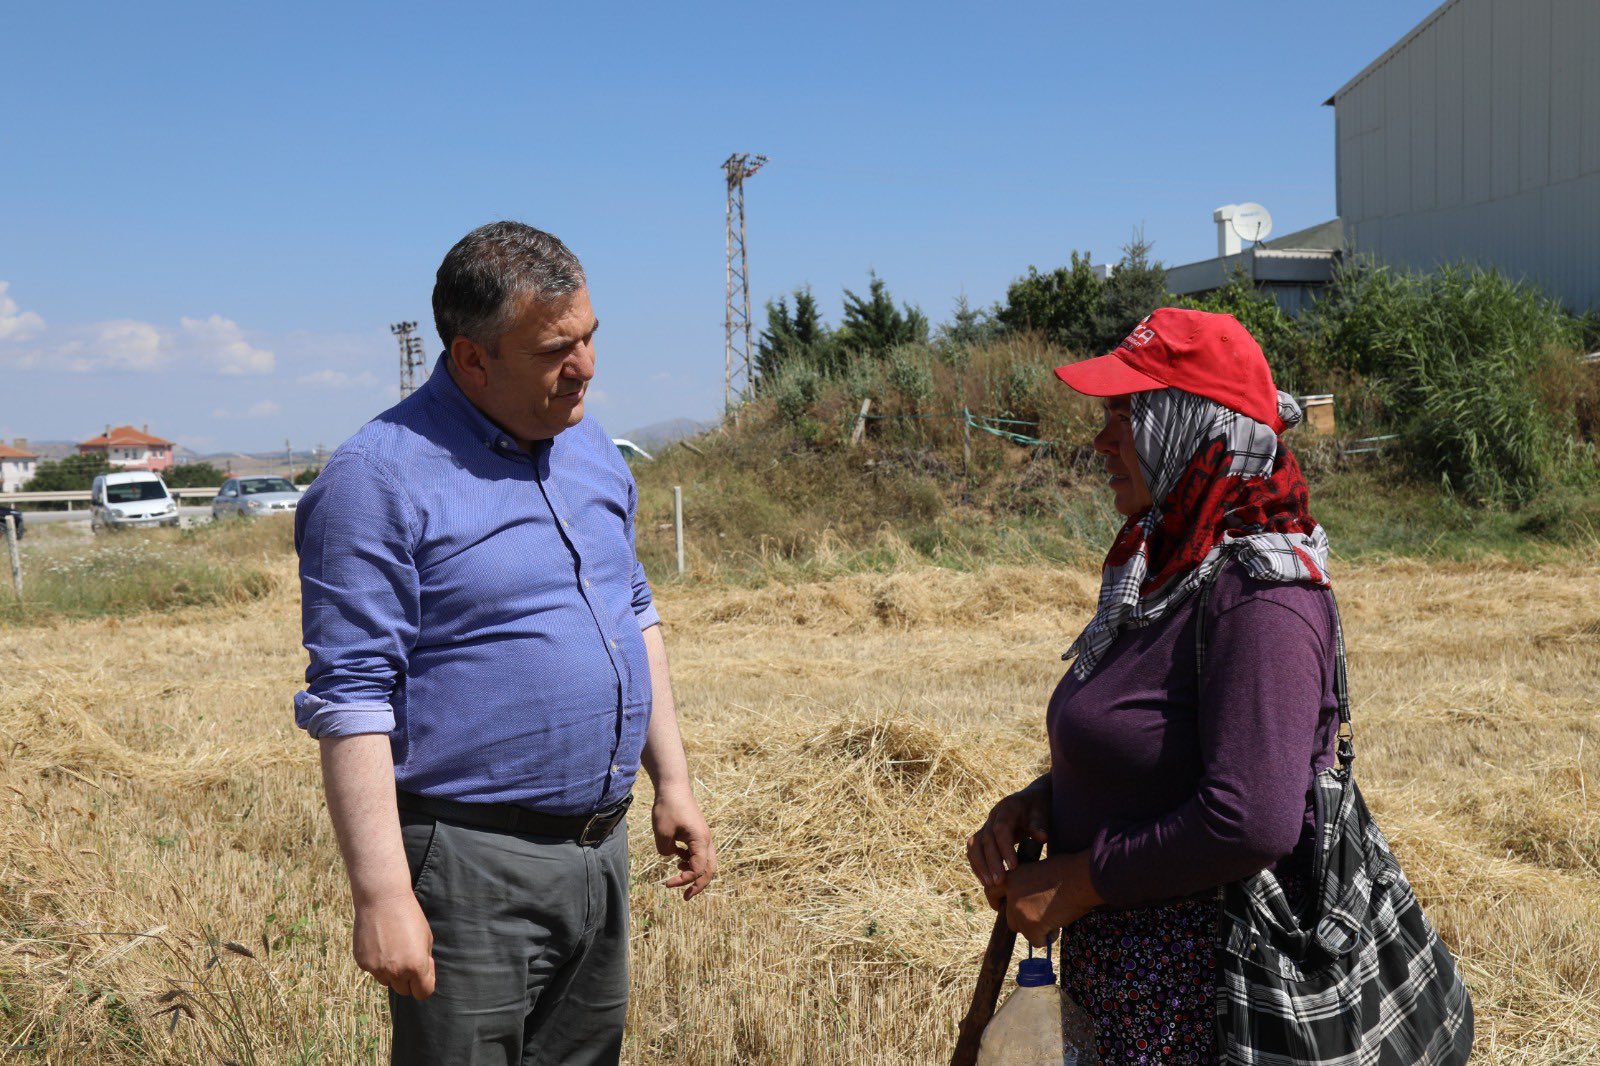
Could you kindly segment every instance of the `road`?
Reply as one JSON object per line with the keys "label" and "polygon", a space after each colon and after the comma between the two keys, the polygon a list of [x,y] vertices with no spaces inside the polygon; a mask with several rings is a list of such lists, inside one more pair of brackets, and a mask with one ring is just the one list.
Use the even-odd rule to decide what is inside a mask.
{"label": "road", "polygon": [[[86,506],[72,511],[28,511],[25,516],[25,523],[29,526],[52,524],[80,523],[87,527],[92,513]],[[209,506],[183,506],[178,509],[182,524],[185,528],[211,521],[211,512]]]}

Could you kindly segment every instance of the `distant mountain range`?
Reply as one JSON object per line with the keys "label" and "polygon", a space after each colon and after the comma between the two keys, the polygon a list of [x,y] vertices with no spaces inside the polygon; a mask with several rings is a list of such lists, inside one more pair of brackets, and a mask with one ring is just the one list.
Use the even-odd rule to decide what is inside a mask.
{"label": "distant mountain range", "polygon": [[701,422],[684,418],[676,418],[625,431],[614,435],[631,441],[647,451],[652,452],[680,440],[692,437],[716,428],[717,422]]}

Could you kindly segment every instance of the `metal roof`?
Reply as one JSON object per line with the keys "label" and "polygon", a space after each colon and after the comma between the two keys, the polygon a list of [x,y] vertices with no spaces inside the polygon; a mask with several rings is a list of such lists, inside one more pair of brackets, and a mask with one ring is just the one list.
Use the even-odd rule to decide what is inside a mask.
{"label": "metal roof", "polygon": [[1337,218],[1325,222],[1264,241],[1258,246],[1264,250],[1342,250],[1345,245],[1345,233],[1342,221]]}
{"label": "metal roof", "polygon": [[1333,106],[1339,97],[1343,95],[1405,47],[1436,21],[1448,10],[1457,4],[1461,0],[1446,0],[1442,4],[1426,17],[1414,28],[1324,101],[1324,106]]}

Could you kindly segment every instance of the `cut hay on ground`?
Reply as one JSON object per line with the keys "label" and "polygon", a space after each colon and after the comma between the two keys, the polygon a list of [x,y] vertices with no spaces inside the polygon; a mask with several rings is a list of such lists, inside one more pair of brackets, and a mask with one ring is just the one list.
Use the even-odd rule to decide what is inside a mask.
{"label": "cut hay on ground", "polygon": [[[666,872],[634,818],[634,995],[626,1060],[632,1063],[934,1063],[946,1060],[990,919],[964,869],[961,843],[997,796],[1045,768],[1042,707],[1062,668],[1057,658],[1086,616],[1096,587],[1088,570],[1038,567],[957,572],[919,568],[757,588],[667,584],[659,589],[694,773],[719,839],[724,873],[708,895],[690,906],[656,885]],[[294,730],[287,704],[302,670],[293,584],[283,573],[265,600],[140,617],[8,630],[0,642],[0,1046],[18,1063],[350,1063],[387,1061],[383,1001],[348,958],[348,892],[320,795],[314,745]],[[1600,1041],[1600,746],[1594,695],[1600,688],[1600,568],[1572,558],[1548,565],[1373,563],[1342,574],[1364,787],[1446,940],[1461,952],[1478,1008],[1481,1062],[1591,1062]]]}

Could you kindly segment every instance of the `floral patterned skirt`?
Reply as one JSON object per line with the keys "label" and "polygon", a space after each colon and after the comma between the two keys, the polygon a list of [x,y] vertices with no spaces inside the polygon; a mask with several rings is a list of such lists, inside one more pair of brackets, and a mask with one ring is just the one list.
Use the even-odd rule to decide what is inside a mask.
{"label": "floral patterned skirt", "polygon": [[1104,1066],[1145,1066],[1149,1064],[1196,1066],[1215,1062],[1215,1000],[1216,966],[1213,945],[1219,905],[1211,898],[1121,911],[1094,911],[1072,925],[1063,934],[1060,959],[1063,986],[1093,1019],[1098,1032],[1100,1057]]}

